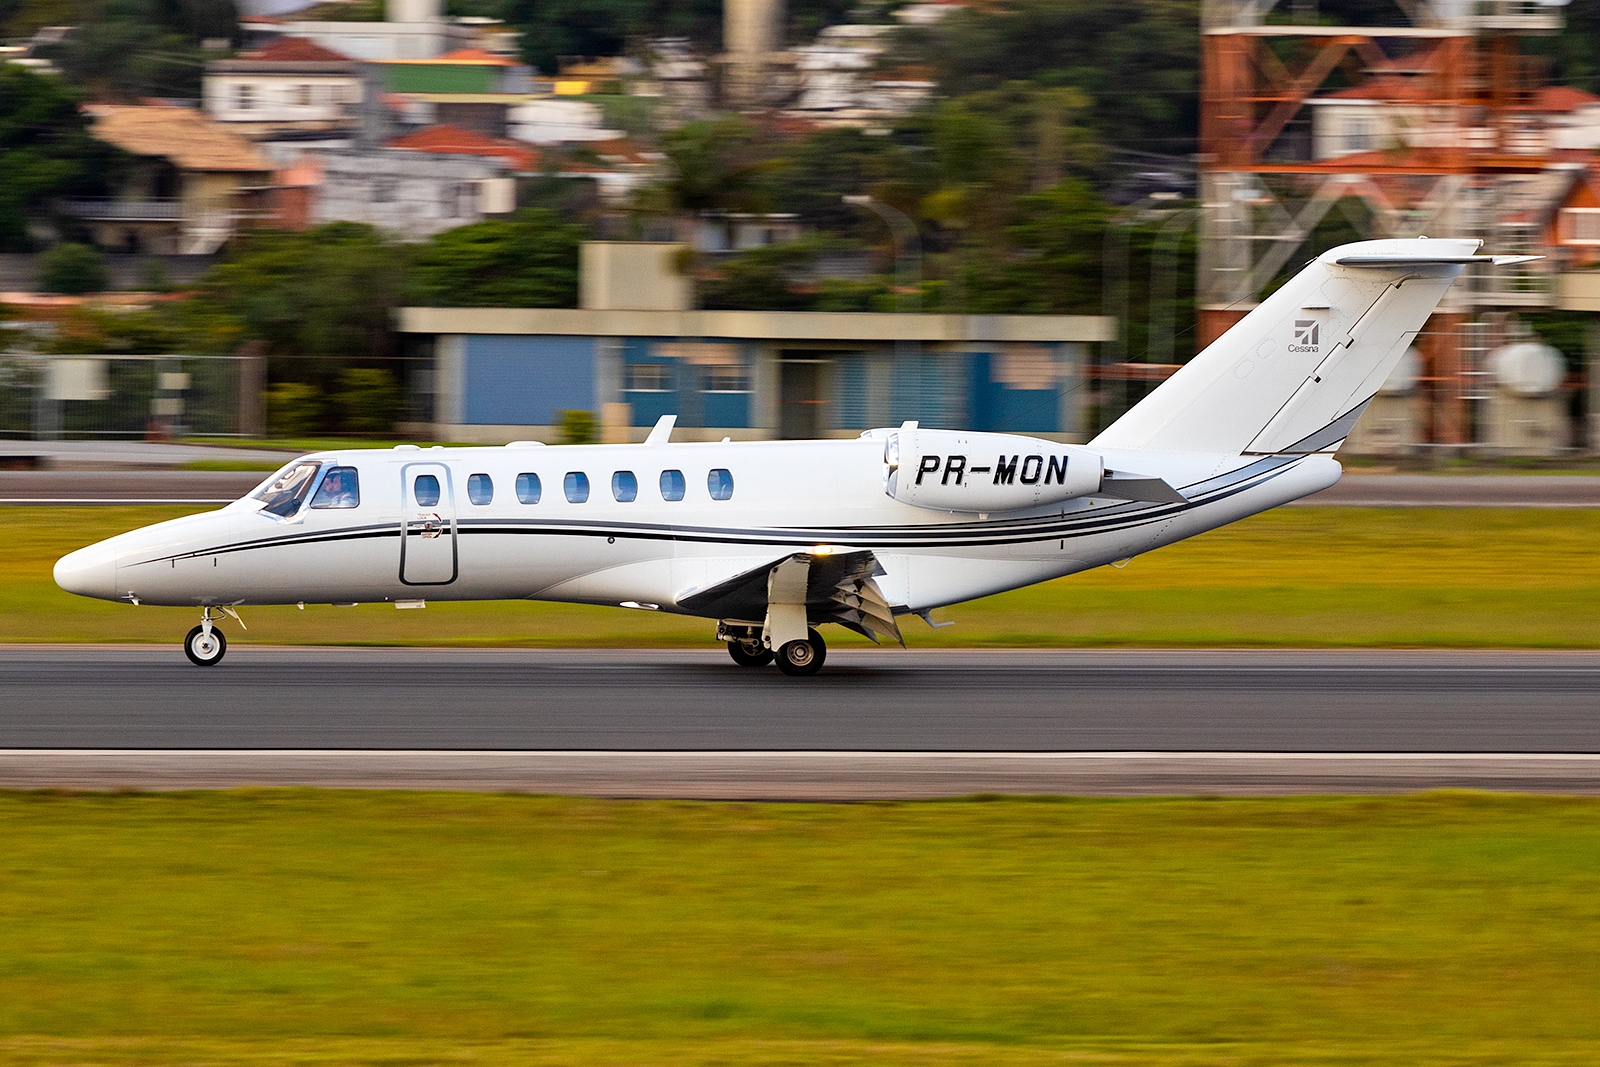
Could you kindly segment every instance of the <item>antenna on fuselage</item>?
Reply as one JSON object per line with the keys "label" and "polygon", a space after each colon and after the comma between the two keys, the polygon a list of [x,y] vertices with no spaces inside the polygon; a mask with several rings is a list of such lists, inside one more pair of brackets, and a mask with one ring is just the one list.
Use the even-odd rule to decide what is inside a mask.
{"label": "antenna on fuselage", "polygon": [[661,416],[646,438],[644,444],[651,445],[668,443],[677,418],[675,413]]}

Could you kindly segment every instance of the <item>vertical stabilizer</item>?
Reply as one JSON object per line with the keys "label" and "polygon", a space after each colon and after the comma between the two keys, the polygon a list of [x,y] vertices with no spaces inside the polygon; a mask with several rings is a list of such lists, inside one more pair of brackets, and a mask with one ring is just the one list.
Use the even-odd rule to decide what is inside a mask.
{"label": "vertical stabilizer", "polygon": [[1480,241],[1416,239],[1363,242],[1339,247],[1320,256],[1091,442],[1091,446],[1236,454],[1265,454],[1327,451],[1339,446],[1368,402],[1395,367],[1453,281],[1469,263],[1493,259],[1476,254]]}

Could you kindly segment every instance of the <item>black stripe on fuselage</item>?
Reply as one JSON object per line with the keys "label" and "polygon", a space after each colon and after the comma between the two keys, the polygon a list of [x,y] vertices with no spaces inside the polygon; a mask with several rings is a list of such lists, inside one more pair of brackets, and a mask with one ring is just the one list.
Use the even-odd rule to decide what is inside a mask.
{"label": "black stripe on fuselage", "polygon": [[[1305,456],[1273,456],[1185,488],[1186,504],[1149,504],[1130,502],[1071,516],[1060,514],[1008,520],[943,524],[923,527],[884,526],[747,529],[559,519],[456,518],[457,532],[462,535],[580,536],[776,547],[812,546],[818,543],[845,543],[867,549],[914,549],[1001,546],[1084,537],[1145,526],[1224,500],[1272,480]],[[254,551],[285,546],[400,537],[396,522],[334,530],[282,535],[149,559],[145,564]]]}

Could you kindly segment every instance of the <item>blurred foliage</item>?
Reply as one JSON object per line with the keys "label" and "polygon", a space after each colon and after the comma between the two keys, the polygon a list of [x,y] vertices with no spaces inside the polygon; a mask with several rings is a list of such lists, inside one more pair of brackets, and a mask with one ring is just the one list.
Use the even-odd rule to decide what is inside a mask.
{"label": "blurred foliage", "polygon": [[99,250],[89,245],[66,242],[51,247],[39,258],[39,283],[43,292],[76,295],[103,291],[106,287],[108,276],[103,258]]}
{"label": "blurred foliage", "polygon": [[579,245],[587,234],[583,227],[565,223],[553,210],[525,209],[509,219],[491,220],[446,231],[415,251],[411,262],[409,300],[414,303],[441,306],[573,307],[577,306]]}
{"label": "blurred foliage", "polygon": [[793,274],[811,261],[817,250],[816,242],[794,242],[751,249],[723,259],[710,269],[698,286],[700,306],[710,309],[812,310],[814,303],[813,297],[794,288]]}
{"label": "blurred foliage", "polygon": [[[302,232],[256,231],[231,245],[225,259],[202,278],[188,309],[195,318],[206,321],[225,351],[241,340],[264,340],[271,346],[272,377],[331,383],[340,360],[384,358],[395,353],[391,317],[405,286],[405,251],[395,242],[369,226],[353,223],[333,223]],[[305,361],[292,369],[283,365],[283,360]]]}
{"label": "blurred foliage", "polygon": [[595,442],[598,438],[597,429],[597,422],[592,411],[573,409],[560,412],[564,444],[586,444]]}
{"label": "blurred foliage", "polygon": [[[646,39],[657,37],[687,37],[709,55],[722,49],[723,0],[452,0],[451,14],[486,15],[503,18],[521,32],[522,59],[548,74],[557,73],[562,59],[618,55],[641,46]],[[786,36],[791,43],[807,42],[824,26],[847,20],[856,0],[788,0],[780,9],[787,16]]]}
{"label": "blurred foliage", "polygon": [[50,200],[67,197],[107,195],[126,158],[120,151],[89,136],[89,120],[77,109],[82,99],[78,91],[58,77],[38,74],[12,64],[0,64],[0,251],[27,251],[31,244],[27,223],[29,216],[47,213]]}
{"label": "blurred foliage", "polygon": [[79,0],[69,21],[76,27],[61,44],[40,49],[39,54],[54,61],[71,83],[86,88],[91,95],[133,101],[146,97],[198,99],[204,62],[218,56],[199,47],[206,39],[236,40],[238,13],[233,0]]}
{"label": "blurred foliage", "polygon": [[332,399],[333,414],[344,432],[362,434],[385,434],[391,432],[401,412],[403,401],[402,393],[393,373],[385,368],[347,368],[339,373],[339,387]]}
{"label": "blurred foliage", "polygon": [[1195,0],[1134,0],[1116,5],[1090,0],[1013,0],[1003,5],[970,6],[958,10],[933,27],[906,32],[898,56],[910,62],[930,62],[943,91],[957,97],[1022,81],[1041,89],[1072,87],[1094,104],[1088,120],[1105,144],[1145,151],[1180,153],[1194,150],[1198,121],[1199,3]]}
{"label": "blurred foliage", "polygon": [[692,122],[664,135],[662,148],[667,157],[667,178],[647,188],[640,202],[646,210],[671,213],[746,212],[771,210],[770,186],[765,177],[779,167],[769,144],[759,136],[757,129],[742,117],[731,116],[719,119]]}
{"label": "blurred foliage", "polygon": [[321,426],[324,407],[322,391],[314,384],[289,381],[272,384],[265,392],[268,428],[270,433],[276,436],[296,436],[308,434]]}

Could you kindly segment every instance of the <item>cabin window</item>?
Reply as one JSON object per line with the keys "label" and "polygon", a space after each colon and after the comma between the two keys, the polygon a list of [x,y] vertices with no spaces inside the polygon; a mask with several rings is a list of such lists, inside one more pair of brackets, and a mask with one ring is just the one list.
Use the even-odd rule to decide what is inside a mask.
{"label": "cabin window", "polygon": [[415,501],[419,507],[430,508],[438,505],[441,497],[440,483],[436,476],[430,474],[418,475],[414,482],[413,492]]}
{"label": "cabin window", "polygon": [[491,504],[493,497],[493,485],[491,477],[483,472],[469,475],[467,482],[467,496],[471,504],[481,506]]}
{"label": "cabin window", "polygon": [[619,502],[632,502],[637,499],[638,491],[638,481],[634,473],[630,471],[618,471],[613,474],[611,488],[614,498]]}
{"label": "cabin window", "polygon": [[516,493],[519,502],[525,505],[539,504],[542,490],[541,482],[537,474],[531,473],[520,473],[517,477],[515,485]]}
{"label": "cabin window", "polygon": [[329,469],[313,498],[310,506],[315,509],[348,509],[358,507],[360,502],[358,472],[354,466],[334,466]]}
{"label": "cabin window", "polygon": [[266,481],[251,494],[251,498],[263,501],[262,513],[272,515],[278,518],[287,518],[295,514],[309,492],[320,464],[312,462],[297,462],[285,467]]}
{"label": "cabin window", "polygon": [[586,474],[582,472],[569,472],[565,475],[563,486],[567,502],[576,504],[586,502],[589,495],[589,480]]}
{"label": "cabin window", "polygon": [[713,500],[723,501],[731,499],[734,487],[733,478],[729,470],[719,468],[710,471],[707,478],[708,489]]}
{"label": "cabin window", "polygon": [[662,499],[669,501],[679,501],[684,498],[686,490],[686,480],[681,470],[666,470],[661,473],[659,482]]}

